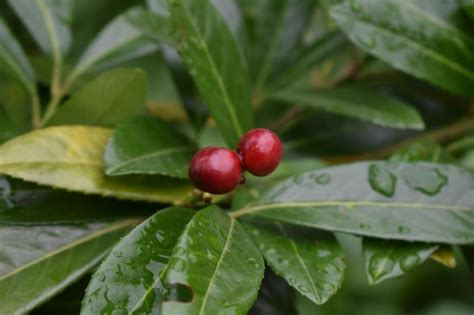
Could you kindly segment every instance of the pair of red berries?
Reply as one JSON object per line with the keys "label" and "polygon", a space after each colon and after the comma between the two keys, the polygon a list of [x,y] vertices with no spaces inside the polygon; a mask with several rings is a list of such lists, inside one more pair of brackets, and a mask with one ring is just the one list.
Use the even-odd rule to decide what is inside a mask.
{"label": "pair of red berries", "polygon": [[266,176],[275,170],[281,160],[282,152],[282,145],[278,136],[268,129],[258,128],[247,132],[241,139],[238,145],[236,152],[226,148],[216,147],[209,147],[199,150],[194,156],[189,166],[189,177],[194,186],[200,190],[214,194],[224,194],[232,191],[237,185],[245,180],[242,174],[245,170],[256,176]]}

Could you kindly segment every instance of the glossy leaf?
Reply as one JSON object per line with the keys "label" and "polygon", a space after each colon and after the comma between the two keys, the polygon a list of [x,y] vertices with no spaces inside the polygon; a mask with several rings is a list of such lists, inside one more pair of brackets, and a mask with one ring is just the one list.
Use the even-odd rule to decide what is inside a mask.
{"label": "glossy leaf", "polygon": [[63,55],[68,51],[71,43],[71,32],[69,27],[71,14],[73,7],[73,0],[58,1],[50,0],[7,0],[31,34],[34,39],[44,52],[59,59],[63,59]]}
{"label": "glossy leaf", "polygon": [[68,190],[127,199],[170,203],[183,200],[192,189],[187,182],[164,177],[106,177],[103,171],[103,164],[102,160],[106,144],[112,133],[109,129],[96,127],[74,126],[65,126],[63,127],[52,127],[32,132],[9,141],[0,147],[0,173],[45,185]]}
{"label": "glossy leaf", "polygon": [[180,297],[171,296],[169,301],[162,303],[162,314],[216,314],[221,313],[246,314],[256,298],[263,275],[264,267],[263,259],[240,223],[230,217],[216,206],[212,206],[198,212],[188,224],[173,250],[169,263],[164,272],[163,279],[166,285],[184,286],[193,293],[184,301],[180,301]]}
{"label": "glossy leaf", "polygon": [[93,223],[82,225],[58,225],[50,226],[46,225],[28,226],[0,226],[0,250],[2,254],[0,261],[0,314],[24,314],[62,290],[74,281],[78,279],[96,265],[119,239],[123,235],[135,224],[135,219],[110,223]]}
{"label": "glossy leaf", "polygon": [[380,95],[364,88],[354,87],[345,87],[312,91],[299,91],[283,90],[271,92],[268,96],[271,99],[298,105],[312,109],[324,111],[365,120],[381,126],[406,129],[424,129],[424,122],[416,110],[408,105],[402,102],[387,96]]}
{"label": "glossy leaf", "polygon": [[77,65],[72,74],[76,77],[88,70],[93,70],[102,69],[130,59],[145,55],[157,50],[159,46],[154,39],[149,38],[139,29],[130,22],[129,19],[134,20],[135,15],[139,15],[142,9],[138,8],[133,8],[123,14],[118,16],[104,27],[93,41],[89,45],[79,60]]}
{"label": "glossy leaf", "polygon": [[[364,252],[366,268],[366,273],[370,284],[376,284],[392,278],[399,277],[408,272],[416,268],[430,258],[442,264],[449,264],[449,255],[443,247],[435,244],[417,243],[410,243],[399,241],[383,241],[371,239],[364,239],[364,244],[363,248]],[[414,162],[418,161],[437,162],[443,163],[454,162],[454,159],[439,145],[435,143],[427,141],[419,141],[404,147],[390,157],[390,161],[395,162]]]}
{"label": "glossy leaf", "polygon": [[270,190],[254,203],[230,214],[235,218],[247,215],[257,215],[270,219],[332,231],[337,231],[387,239],[434,242],[457,244],[469,244],[474,242],[474,175],[464,168],[434,163],[401,163],[364,162],[333,167],[305,173],[287,180]]}
{"label": "glossy leaf", "polygon": [[179,43],[178,48],[187,67],[209,108],[211,114],[219,127],[229,146],[234,147],[242,134],[252,126],[252,111],[250,101],[250,90],[248,76],[244,60],[235,40],[226,23],[213,6],[208,0],[178,0],[169,2],[169,7],[172,22],[177,32],[175,32],[176,39]]}
{"label": "glossy leaf", "polygon": [[43,225],[64,224],[69,223],[71,224],[109,221],[133,217],[148,216],[146,211],[152,207],[148,204],[136,202],[124,201],[96,196],[85,196],[81,194],[62,191],[40,186],[6,177],[0,177],[0,224],[5,225],[35,225],[39,224]]}
{"label": "glossy leaf", "polygon": [[246,228],[265,259],[272,269],[300,293],[312,301],[317,304],[324,304],[340,288],[344,275],[343,273],[345,265],[342,259],[344,253],[335,239],[323,240],[299,237],[292,234],[290,229],[278,223],[266,227],[246,225]]}
{"label": "glossy leaf", "polygon": [[401,276],[408,272],[413,270],[423,263],[438,249],[439,245],[434,245],[418,243],[396,242],[372,239],[365,238],[363,244],[366,272],[368,276],[368,280],[370,284],[376,284],[388,279]]}
{"label": "glossy leaf", "polygon": [[146,117],[136,117],[118,126],[111,138],[106,148],[104,159],[105,171],[107,175],[146,174],[162,175],[180,178],[187,178],[188,174],[188,166],[193,154],[196,150],[190,141],[175,131],[172,127],[157,119]]}
{"label": "glossy leaf", "polygon": [[104,126],[113,126],[117,123],[121,122],[139,113],[143,110],[148,87],[147,77],[144,71],[140,69],[125,68],[112,70],[102,74],[90,82],[86,84],[69,99],[55,114],[48,123],[48,125],[63,125],[74,124]]}
{"label": "glossy leaf", "polygon": [[136,314],[154,314],[159,313],[160,304],[166,295],[166,290],[160,279],[160,273],[167,264],[173,248],[181,232],[194,214],[193,210],[185,208],[172,207],[159,212],[138,226],[117,244],[95,273],[87,289],[83,302],[81,314],[119,313]]}
{"label": "glossy leaf", "polygon": [[[472,86],[474,82],[474,56],[472,52],[474,48],[474,39],[465,34],[425,8],[418,6],[410,1],[384,0],[377,1],[367,0],[355,0],[345,2],[332,8],[331,15],[342,29],[356,45],[393,66],[418,78],[426,80],[440,87],[457,94],[468,96],[474,96]],[[424,2],[426,7],[431,7],[429,2]]]}
{"label": "glossy leaf", "polygon": [[0,72],[12,78],[22,85],[27,90],[30,95],[35,95],[35,75],[27,57],[22,48],[4,21],[0,16]]}

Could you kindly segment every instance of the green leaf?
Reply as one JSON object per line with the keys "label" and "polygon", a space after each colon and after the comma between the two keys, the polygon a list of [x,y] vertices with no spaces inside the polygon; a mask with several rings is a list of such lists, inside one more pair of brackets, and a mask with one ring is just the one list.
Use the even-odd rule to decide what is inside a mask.
{"label": "green leaf", "polygon": [[333,167],[305,173],[287,180],[273,188],[254,203],[232,213],[231,216],[235,218],[247,215],[258,215],[269,219],[332,231],[337,231],[387,239],[391,239],[459,244],[470,244],[474,242],[474,175],[465,169],[450,165],[431,163],[403,163],[364,162]]}
{"label": "green leaf", "polygon": [[68,100],[55,114],[48,123],[48,125],[65,125],[76,124],[102,126],[112,126],[129,118],[140,113],[143,110],[148,87],[147,77],[144,71],[140,69],[129,69],[125,68],[112,70],[104,73],[85,85]]}
{"label": "green leaf", "polygon": [[179,0],[170,2],[171,21],[178,32],[175,32],[176,39],[179,43],[178,48],[195,82],[208,106],[209,110],[225,138],[229,146],[234,147],[244,132],[252,127],[252,110],[250,102],[250,90],[248,76],[244,60],[235,40],[226,23],[213,6],[208,0]]}
{"label": "green leaf", "polygon": [[126,220],[109,223],[93,223],[82,225],[69,225],[7,226],[0,225],[0,250],[2,254],[0,260],[0,314],[24,314],[53,296],[78,279],[96,265],[116,242],[135,224],[137,220]]}
{"label": "green leaf", "polygon": [[[440,87],[457,94],[468,96],[474,96],[473,86],[474,82],[474,40],[438,16],[429,12],[426,8],[418,6],[410,1],[384,0],[377,1],[365,0],[356,0],[345,2],[332,8],[331,14],[342,29],[356,45],[398,69],[406,72],[418,78],[426,80]],[[430,3],[424,2],[425,6],[430,7]]]}
{"label": "green leaf", "polygon": [[118,126],[111,138],[106,148],[104,159],[106,175],[147,174],[162,175],[180,178],[187,178],[188,174],[188,166],[193,154],[196,150],[191,142],[160,120],[148,117],[136,117]]}
{"label": "green leaf", "polygon": [[426,161],[431,162],[450,163],[454,164],[456,160],[447,152],[440,145],[430,141],[418,141],[402,148],[390,157],[390,161],[397,162],[403,162]]}
{"label": "green leaf", "polygon": [[57,1],[53,0],[8,0],[10,5],[30,32],[33,38],[44,52],[56,59],[62,60],[64,55],[69,49],[71,42],[71,33],[69,25],[72,21],[67,19],[72,15],[73,4],[72,0]]}
{"label": "green leaf", "polygon": [[169,16],[164,14],[156,14],[149,10],[143,8],[137,7],[136,9],[130,10],[123,15],[125,20],[136,28],[142,31],[146,35],[151,37],[157,40],[166,42],[170,44],[176,44],[173,38],[172,34],[173,30]]}
{"label": "green leaf", "polygon": [[154,52],[159,47],[155,40],[149,38],[139,29],[130,22],[130,20],[135,20],[133,17],[140,14],[142,9],[135,7],[118,16],[104,27],[93,41],[89,45],[79,60],[77,65],[73,72],[73,77],[77,77],[84,72],[90,70],[98,70],[141,56]]}
{"label": "green leaf", "polygon": [[240,223],[230,217],[216,206],[212,206],[198,212],[189,223],[174,248],[168,265],[164,271],[163,280],[166,285],[176,285],[185,286],[192,290],[192,300],[184,302],[176,301],[174,297],[162,304],[162,314],[216,314],[221,313],[246,314],[256,298],[263,275],[264,267],[263,259]]}
{"label": "green leaf", "polygon": [[356,87],[345,87],[341,88],[326,89],[313,91],[299,91],[283,90],[270,92],[268,96],[271,99],[299,105],[312,109],[325,111],[333,113],[369,121],[375,124],[388,127],[406,129],[423,129],[424,125],[423,120],[415,109],[408,105],[400,101],[387,96],[380,95],[364,88]]}
{"label": "green leaf", "polygon": [[150,209],[150,205],[136,202],[124,201],[96,196],[85,196],[81,194],[60,191],[5,177],[0,177],[0,189],[1,193],[0,204],[0,224],[9,225],[22,225],[53,224],[102,222],[133,217],[146,216],[148,212],[142,211]]}
{"label": "green leaf", "polygon": [[35,75],[27,57],[22,49],[22,48],[4,21],[2,17],[0,17],[0,72],[12,78],[22,85],[30,95],[36,95],[35,80]]}
{"label": "green leaf", "polygon": [[317,40],[315,43],[308,47],[303,48],[293,64],[276,78],[274,82],[269,82],[270,88],[275,90],[275,87],[284,87],[286,88],[311,73],[316,65],[321,65],[327,60],[336,55],[350,44],[350,43],[342,33],[338,31],[334,31],[326,34]]}
{"label": "green leaf", "polygon": [[340,288],[344,275],[343,273],[345,265],[342,259],[344,253],[335,239],[321,240],[309,237],[298,237],[295,232],[279,223],[270,225],[254,227],[250,225],[245,226],[252,238],[255,244],[257,244],[265,260],[276,273],[283,278],[300,293],[312,301],[317,304],[324,304]]}
{"label": "green leaf", "polygon": [[52,127],[32,132],[9,141],[0,146],[0,173],[45,185],[68,190],[126,199],[171,203],[183,200],[192,188],[187,182],[166,177],[106,177],[103,171],[103,164],[102,159],[106,144],[112,134],[112,130],[96,127],[74,126],[65,126],[63,127]]}
{"label": "green leaf", "polygon": [[421,265],[438,249],[439,245],[422,244],[418,243],[396,242],[372,239],[364,238],[363,245],[366,272],[368,276],[368,280],[371,285],[376,284],[388,279],[399,277]]}
{"label": "green leaf", "polygon": [[473,21],[474,19],[474,1],[472,0],[461,0],[462,6],[465,12],[470,16]]}
{"label": "green leaf", "polygon": [[274,73],[281,72],[282,68],[288,67],[289,59],[293,60],[295,56],[295,51],[302,47],[304,31],[311,19],[315,2],[310,0],[264,0],[258,2],[253,14],[254,24],[251,29],[255,34],[247,34],[252,41],[246,49],[250,55],[249,57],[256,83],[256,90],[262,89]]}
{"label": "green leaf", "polygon": [[159,212],[138,226],[117,244],[95,273],[86,291],[82,307],[81,314],[99,314],[104,312],[108,313],[147,314],[157,313],[166,291],[160,279],[160,273],[167,264],[173,248],[181,232],[194,214],[193,210],[185,208],[172,207]]}

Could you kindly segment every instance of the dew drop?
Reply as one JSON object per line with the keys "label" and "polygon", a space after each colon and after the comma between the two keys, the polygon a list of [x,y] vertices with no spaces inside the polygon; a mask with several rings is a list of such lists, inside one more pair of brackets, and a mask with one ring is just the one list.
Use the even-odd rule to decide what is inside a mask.
{"label": "dew drop", "polygon": [[365,35],[360,35],[356,36],[356,40],[363,46],[368,49],[372,49],[375,48],[376,44],[375,34],[368,35],[364,34]]}
{"label": "dew drop", "polygon": [[175,255],[182,256],[186,253],[186,252],[185,248],[181,247],[177,247],[175,250]]}
{"label": "dew drop", "polygon": [[370,230],[370,225],[366,224],[363,224],[363,223],[358,226],[363,230]]}
{"label": "dew drop", "polygon": [[315,182],[321,185],[326,185],[330,183],[331,179],[330,175],[328,174],[320,174],[315,178]]}
{"label": "dew drop", "polygon": [[307,293],[311,291],[310,290],[309,287],[308,287],[304,285],[300,285],[299,287],[298,285],[298,289],[303,293]]}
{"label": "dew drop", "polygon": [[387,197],[391,197],[394,196],[397,179],[397,177],[395,176],[380,165],[376,164],[371,164],[369,167],[369,182],[372,189],[383,195]]}
{"label": "dew drop", "polygon": [[295,176],[293,180],[295,184],[301,185],[304,181],[304,179],[305,179],[303,175],[298,175],[296,176]]}
{"label": "dew drop", "polygon": [[102,272],[98,272],[95,276],[96,279],[101,282],[105,281],[106,277],[104,273]]}
{"label": "dew drop", "polygon": [[406,272],[411,270],[418,266],[420,262],[420,260],[419,256],[415,255],[410,255],[406,257],[404,257],[401,261],[400,266],[402,270]]}
{"label": "dew drop", "polygon": [[170,264],[172,267],[174,269],[179,272],[181,272],[185,270],[186,266],[186,264],[184,260],[179,258],[174,258],[170,263]]}
{"label": "dew drop", "polygon": [[361,11],[362,7],[359,1],[357,0],[352,0],[351,3],[351,8],[353,12],[357,13]]}
{"label": "dew drop", "polygon": [[395,264],[394,264],[393,260],[389,259],[387,256],[383,255],[374,255],[371,260],[371,262],[369,268],[369,272],[373,279],[377,280],[386,275],[391,273],[393,270]]}
{"label": "dew drop", "polygon": [[411,228],[404,226],[399,226],[398,228],[398,232],[402,234],[407,234],[411,232]]}
{"label": "dew drop", "polygon": [[289,278],[288,281],[290,285],[295,286],[297,282],[296,279],[292,278]]}
{"label": "dew drop", "polygon": [[115,251],[114,254],[115,257],[120,258],[123,256],[122,252],[118,251]]}
{"label": "dew drop", "polygon": [[408,187],[414,190],[422,192],[426,195],[431,196],[438,194],[442,189],[448,182],[448,177],[439,170],[425,167],[415,166],[417,167],[408,167],[402,170],[402,176],[404,180]]}

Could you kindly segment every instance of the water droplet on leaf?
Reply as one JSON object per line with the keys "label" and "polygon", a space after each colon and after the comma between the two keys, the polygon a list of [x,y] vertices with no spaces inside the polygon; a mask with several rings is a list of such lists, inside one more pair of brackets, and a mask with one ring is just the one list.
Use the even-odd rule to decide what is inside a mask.
{"label": "water droplet on leaf", "polygon": [[392,197],[395,192],[397,177],[388,171],[382,166],[378,164],[371,164],[369,167],[369,182],[373,190],[374,190],[383,195],[387,197]]}
{"label": "water droplet on leaf", "polygon": [[402,270],[406,271],[405,272],[409,271],[413,269],[417,266],[419,265],[420,260],[419,256],[415,255],[410,255],[408,256],[403,258],[400,264]]}

